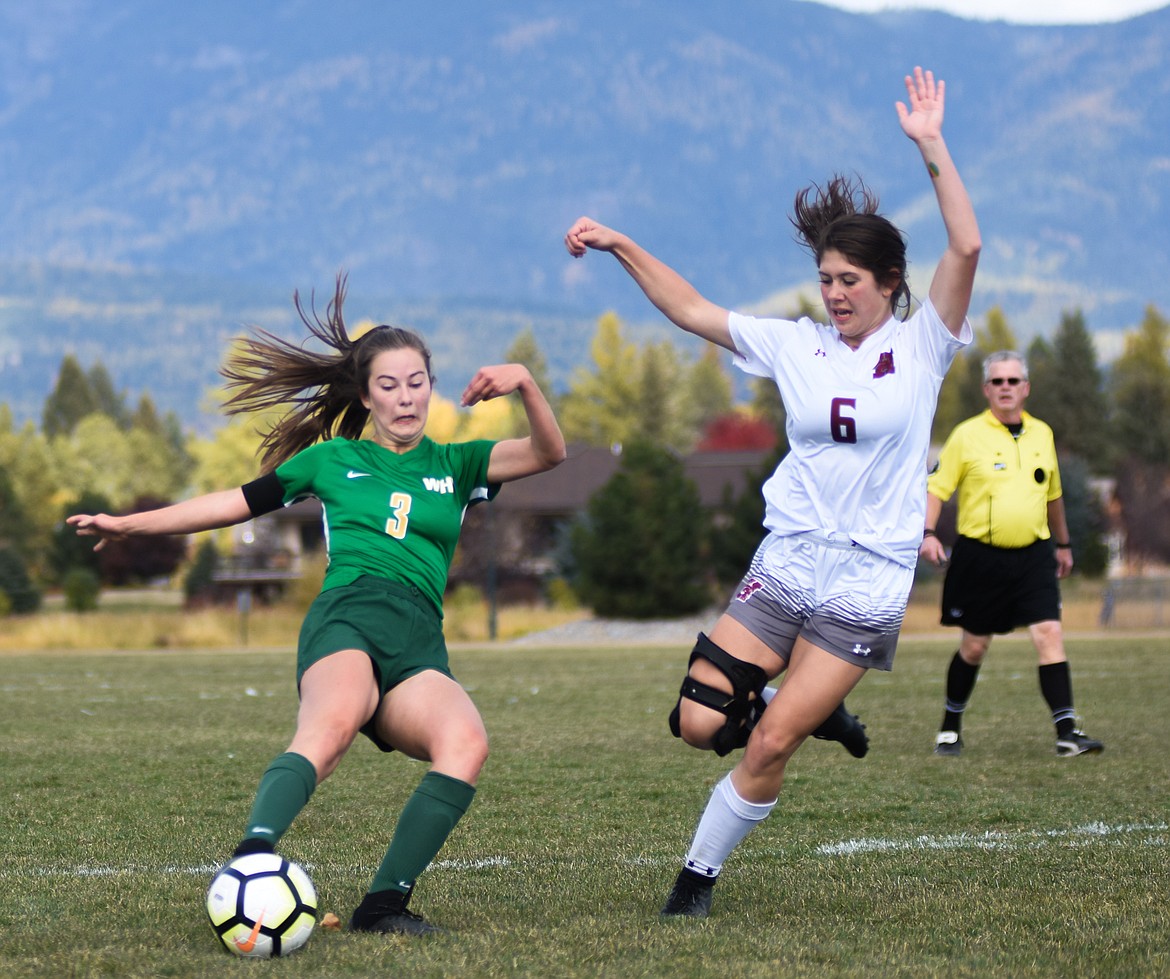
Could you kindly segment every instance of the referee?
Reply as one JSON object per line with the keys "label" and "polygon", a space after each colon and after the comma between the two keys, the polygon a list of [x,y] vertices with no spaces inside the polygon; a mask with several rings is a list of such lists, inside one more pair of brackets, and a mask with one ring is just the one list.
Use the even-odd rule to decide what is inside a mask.
{"label": "referee", "polygon": [[942,505],[958,490],[958,533],[944,581],[941,622],[962,627],[960,644],[947,671],[945,713],[933,748],[936,754],[954,756],[962,751],[961,722],[993,634],[1027,626],[1038,655],[1039,684],[1056,728],[1056,755],[1066,757],[1103,751],[1104,745],[1076,728],[1070,673],[1062,636],[1058,579],[1069,575],[1073,562],[1053,435],[1049,426],[1022,409],[1030,391],[1026,360],[1015,351],[998,351],[983,362],[983,392],[990,408],[953,429],[929,478],[922,557],[943,567],[947,557],[935,530]]}

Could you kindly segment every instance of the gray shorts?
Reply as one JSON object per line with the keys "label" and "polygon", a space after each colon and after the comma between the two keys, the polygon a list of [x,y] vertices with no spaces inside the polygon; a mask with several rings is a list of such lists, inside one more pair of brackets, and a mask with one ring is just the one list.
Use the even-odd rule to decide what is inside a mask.
{"label": "gray shorts", "polygon": [[769,535],[761,544],[725,612],[748,629],[787,663],[798,636],[838,657],[866,669],[891,670],[899,634],[913,580],[913,571],[848,541],[809,533],[784,537]]}

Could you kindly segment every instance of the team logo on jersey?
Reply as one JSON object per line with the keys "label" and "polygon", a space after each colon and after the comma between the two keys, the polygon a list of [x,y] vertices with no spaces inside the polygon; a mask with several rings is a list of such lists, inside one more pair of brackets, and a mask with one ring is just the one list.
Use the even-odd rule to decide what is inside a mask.
{"label": "team logo on jersey", "polygon": [[895,373],[895,369],[892,350],[881,353],[875,366],[872,378],[877,379]]}
{"label": "team logo on jersey", "polygon": [[424,487],[428,490],[442,494],[454,493],[455,491],[452,477],[448,476],[444,478],[428,477],[423,478]]}
{"label": "team logo on jersey", "polygon": [[753,580],[744,585],[735,596],[735,600],[745,604],[754,593],[760,590],[764,585],[758,580]]}

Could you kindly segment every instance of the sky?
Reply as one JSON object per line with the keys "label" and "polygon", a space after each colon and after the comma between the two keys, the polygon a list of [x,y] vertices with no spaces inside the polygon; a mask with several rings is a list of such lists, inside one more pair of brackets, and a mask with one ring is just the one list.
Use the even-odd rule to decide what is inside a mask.
{"label": "sky", "polygon": [[815,0],[815,2],[856,12],[872,12],[892,8],[924,8],[945,11],[963,18],[985,20],[1004,20],[1017,23],[1048,24],[1098,23],[1123,20],[1170,5],[1170,0]]}

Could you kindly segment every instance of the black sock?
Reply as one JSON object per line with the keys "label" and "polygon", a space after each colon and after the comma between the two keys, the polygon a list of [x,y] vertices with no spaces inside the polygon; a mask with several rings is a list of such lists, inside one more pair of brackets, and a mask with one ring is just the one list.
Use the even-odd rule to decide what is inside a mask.
{"label": "black sock", "polygon": [[949,665],[946,680],[946,699],[944,716],[939,730],[960,732],[963,714],[970,699],[981,665],[971,665],[964,660],[956,650]]}
{"label": "black sock", "polygon": [[1050,709],[1058,738],[1065,738],[1071,735],[1075,728],[1075,715],[1071,690],[1071,681],[1068,663],[1063,662],[1039,666],[1038,670],[1041,692]]}

